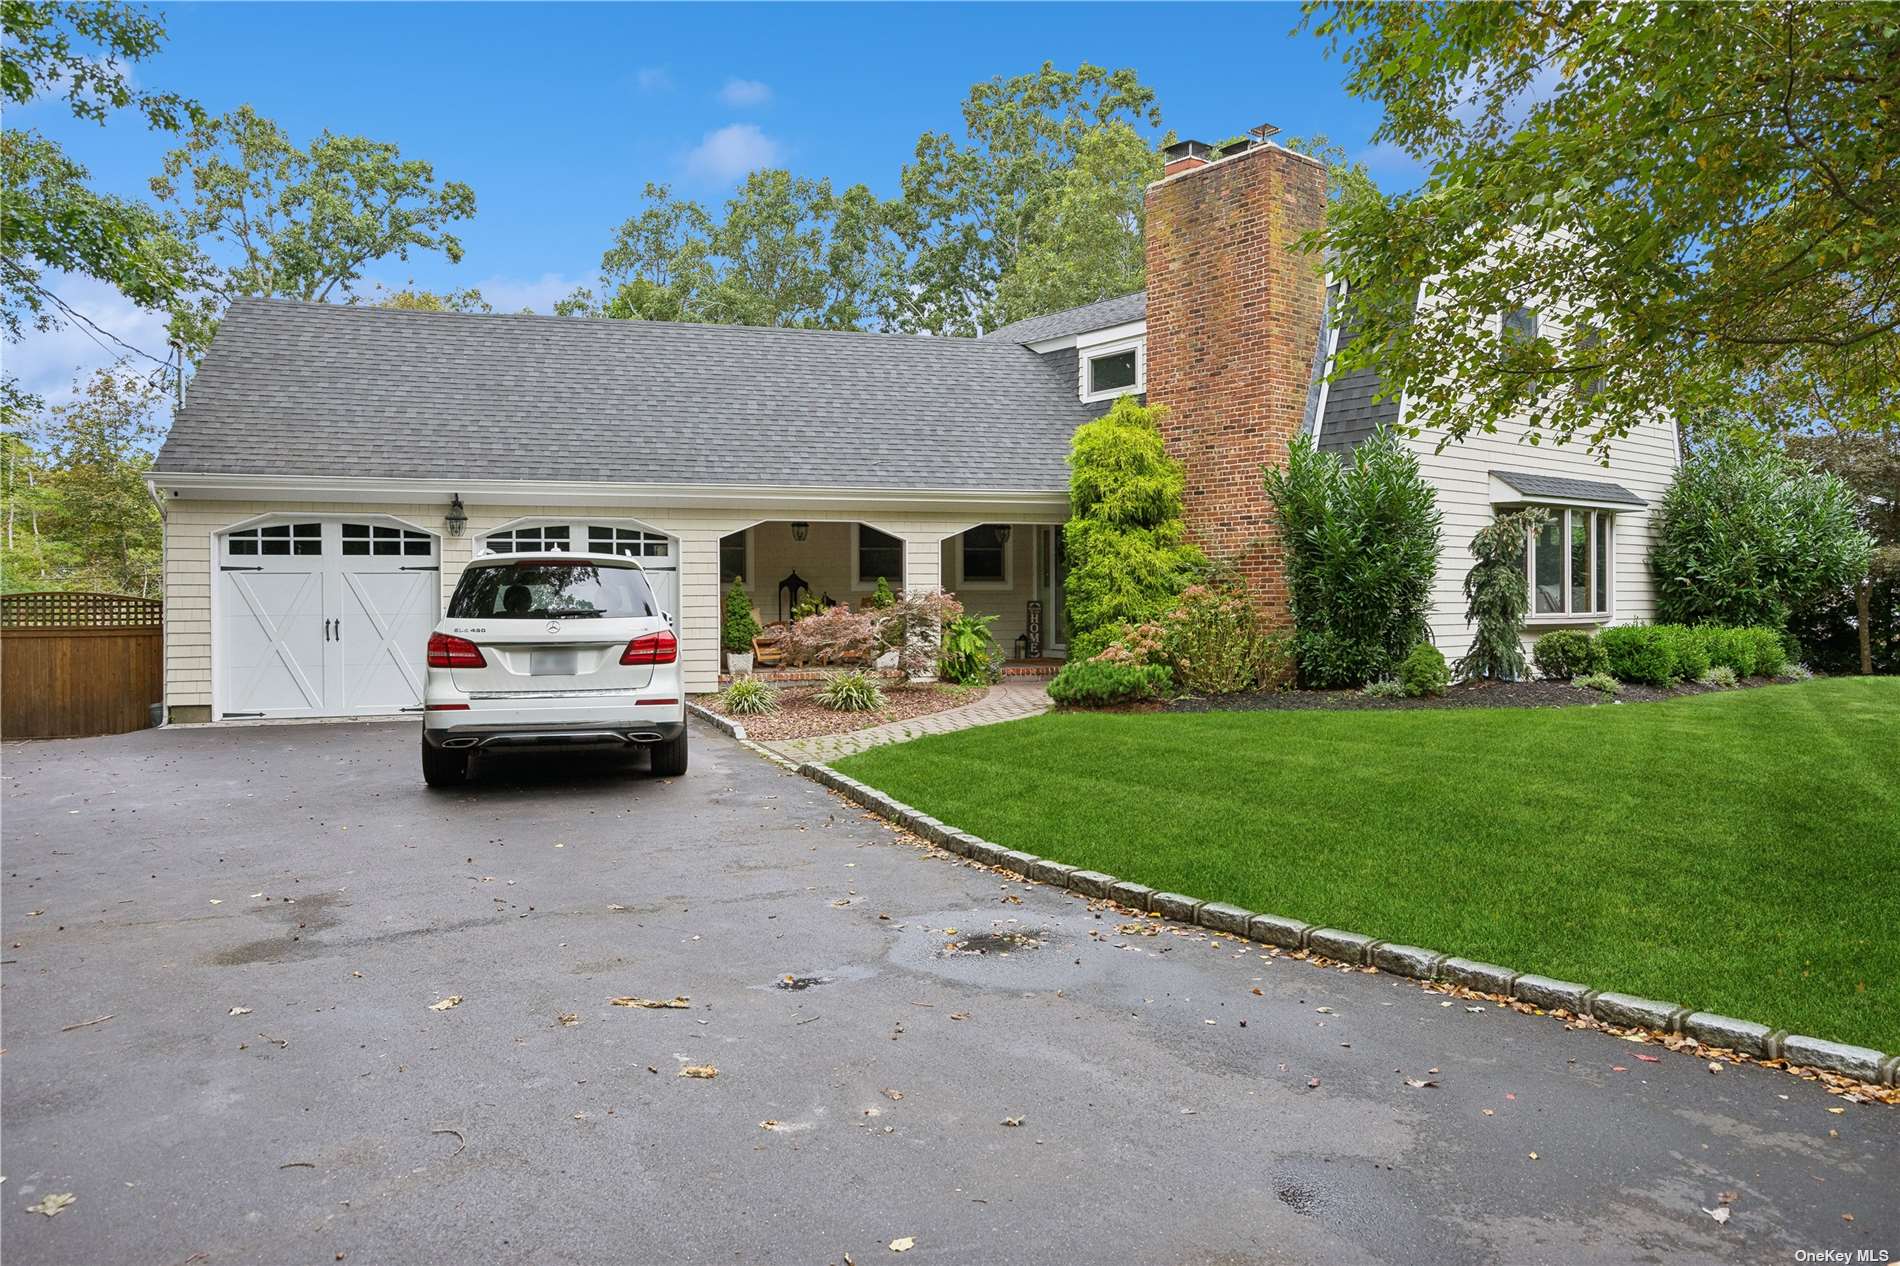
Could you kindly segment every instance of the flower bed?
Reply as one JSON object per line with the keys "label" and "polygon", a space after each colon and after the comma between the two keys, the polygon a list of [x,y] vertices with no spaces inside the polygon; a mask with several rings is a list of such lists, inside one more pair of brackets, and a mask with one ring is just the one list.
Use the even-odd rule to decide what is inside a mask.
{"label": "flower bed", "polygon": [[[839,712],[822,706],[816,701],[817,688],[802,686],[779,687],[775,692],[776,710],[768,715],[732,716],[752,740],[769,741],[842,733],[917,717],[976,702],[985,696],[987,688],[967,688],[936,684],[913,686],[886,683],[883,687],[888,706],[881,710],[865,712]],[[694,702],[722,716],[728,716],[718,695],[695,696]]]}

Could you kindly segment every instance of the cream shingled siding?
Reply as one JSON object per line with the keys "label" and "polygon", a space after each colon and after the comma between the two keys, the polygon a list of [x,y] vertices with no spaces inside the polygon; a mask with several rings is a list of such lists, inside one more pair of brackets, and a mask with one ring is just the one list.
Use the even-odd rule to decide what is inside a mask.
{"label": "cream shingled siding", "polygon": [[[954,591],[967,612],[978,614],[993,614],[999,617],[991,627],[993,636],[1006,655],[1015,655],[1015,639],[1026,631],[1028,602],[1037,597],[1035,552],[1038,533],[1036,525],[1012,525],[1011,537],[1006,547],[1010,555],[1009,587],[973,587],[959,583],[960,539],[955,537],[944,541],[941,562],[945,588]],[[1044,624],[1044,653],[1049,655],[1051,644],[1056,640],[1051,622],[1052,614],[1045,599]]]}
{"label": "cream shingled siding", "polygon": [[[1645,422],[1612,445],[1609,465],[1600,464],[1580,443],[1531,446],[1520,441],[1527,428],[1502,425],[1495,434],[1474,434],[1436,454],[1433,449],[1443,432],[1428,430],[1409,441],[1419,455],[1423,475],[1437,489],[1437,504],[1443,518],[1440,562],[1433,589],[1432,634],[1436,646],[1453,662],[1468,649],[1472,633],[1465,620],[1464,579],[1474,561],[1468,545],[1473,535],[1494,517],[1489,470],[1506,470],[1619,484],[1649,504],[1645,507],[1616,512],[1611,624],[1647,622],[1655,618],[1654,586],[1647,563],[1651,539],[1650,518],[1672,480],[1678,465],[1676,429],[1670,421]],[[1526,642],[1552,627],[1595,628],[1593,623],[1531,625]]]}
{"label": "cream shingled siding", "polygon": [[[782,523],[798,517],[811,523],[814,539],[824,530],[848,539],[848,522],[861,521],[906,541],[906,585],[917,589],[942,588],[943,541],[977,522],[1021,517],[1021,509],[989,515],[903,512],[875,506],[828,505],[801,515],[775,509],[769,520],[758,511],[738,509],[641,509],[618,505],[555,504],[490,506],[465,499],[468,525],[459,539],[443,535],[444,504],[194,499],[166,496],[166,680],[168,708],[212,706],[213,702],[212,612],[213,536],[227,527],[259,515],[393,516],[442,537],[441,582],[444,605],[480,537],[504,524],[523,519],[637,521],[679,540],[680,610],[677,614],[689,692],[700,693],[717,689],[721,595],[718,579],[719,541],[725,535],[764,522]],[[772,591],[755,591],[762,612],[769,610]],[[1047,521],[1061,521],[1057,511]]]}

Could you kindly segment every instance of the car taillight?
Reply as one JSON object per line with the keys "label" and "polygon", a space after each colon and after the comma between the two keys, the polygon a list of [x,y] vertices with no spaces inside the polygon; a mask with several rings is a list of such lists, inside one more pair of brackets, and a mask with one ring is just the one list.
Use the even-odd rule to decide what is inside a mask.
{"label": "car taillight", "polygon": [[661,665],[675,663],[677,656],[677,639],[669,629],[636,637],[629,642],[619,661],[621,665]]}
{"label": "car taillight", "polygon": [[430,668],[486,668],[486,661],[479,647],[467,639],[441,633],[433,633],[428,644],[427,663]]}

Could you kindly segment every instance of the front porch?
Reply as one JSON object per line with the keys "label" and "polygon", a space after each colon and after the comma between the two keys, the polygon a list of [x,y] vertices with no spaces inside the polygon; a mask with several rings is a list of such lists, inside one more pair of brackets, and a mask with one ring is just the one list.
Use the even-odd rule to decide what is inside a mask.
{"label": "front porch", "polygon": [[[1062,611],[1063,558],[1060,523],[979,523],[923,543],[865,521],[764,520],[721,539],[718,551],[721,596],[738,579],[766,631],[755,671],[766,680],[789,683],[819,679],[828,667],[771,659],[770,643],[790,625],[797,610],[843,605],[858,611],[875,599],[881,580],[893,591],[940,588],[956,595],[967,613],[996,617],[990,629],[1007,661],[1006,678],[1051,677],[1061,666],[1066,648]],[[731,680],[722,658],[720,684]]]}

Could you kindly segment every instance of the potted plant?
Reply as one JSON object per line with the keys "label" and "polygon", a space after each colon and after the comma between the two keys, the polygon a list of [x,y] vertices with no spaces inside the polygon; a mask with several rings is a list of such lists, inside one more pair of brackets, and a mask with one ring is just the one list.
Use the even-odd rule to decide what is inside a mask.
{"label": "potted plant", "polygon": [[736,675],[750,673],[754,662],[753,639],[759,635],[761,627],[752,609],[751,601],[744,588],[742,578],[735,578],[725,597],[722,639],[729,670]]}

